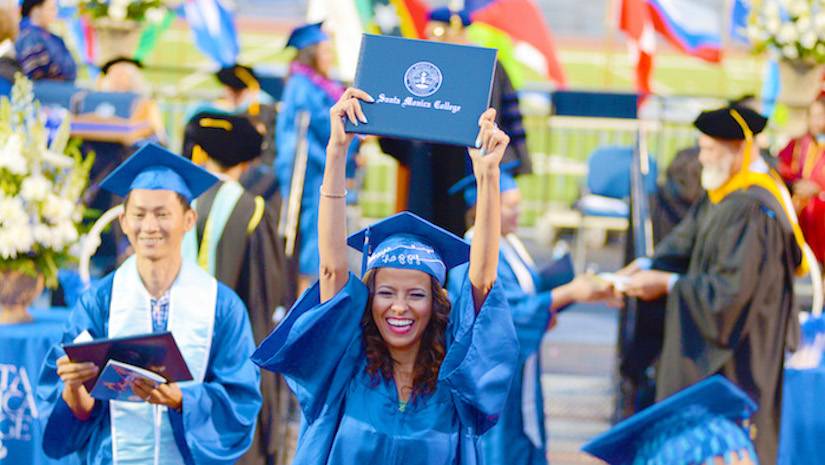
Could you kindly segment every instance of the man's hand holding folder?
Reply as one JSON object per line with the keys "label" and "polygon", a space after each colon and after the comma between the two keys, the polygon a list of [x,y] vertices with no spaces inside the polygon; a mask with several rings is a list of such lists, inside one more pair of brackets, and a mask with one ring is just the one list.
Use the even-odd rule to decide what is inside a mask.
{"label": "man's hand holding folder", "polygon": [[63,399],[76,417],[83,421],[88,419],[94,406],[95,401],[91,396],[84,385],[85,382],[96,378],[99,372],[99,368],[94,363],[88,362],[75,363],[71,361],[67,355],[65,355],[57,360],[57,373],[63,382],[64,386],[62,394]]}
{"label": "man's hand holding folder", "polygon": [[145,401],[157,405],[163,405],[179,411],[182,406],[182,393],[176,382],[191,380],[192,376],[171,333],[155,333],[131,336],[120,338],[93,340],[85,331],[71,344],[63,344],[67,355],[57,360],[57,373],[64,382],[63,399],[77,418],[83,420],[88,419],[94,406],[95,398],[91,395],[92,388],[100,376],[102,369],[111,359],[153,372],[167,381],[159,384],[139,378],[130,383],[134,394]]}

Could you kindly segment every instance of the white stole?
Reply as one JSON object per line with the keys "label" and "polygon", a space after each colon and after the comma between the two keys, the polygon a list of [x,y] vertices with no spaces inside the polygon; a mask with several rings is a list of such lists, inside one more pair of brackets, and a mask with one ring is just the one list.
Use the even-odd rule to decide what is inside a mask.
{"label": "white stole", "polygon": [[502,238],[500,244],[500,249],[510,267],[513,271],[522,290],[528,294],[536,294],[536,284],[533,275],[529,267],[535,269],[535,264],[523,244],[515,234],[509,234]]}
{"label": "white stole", "polygon": [[[544,443],[538,419],[543,418],[543,414],[539,417],[536,407],[536,398],[535,393],[536,387],[535,371],[537,370],[538,360],[537,353],[532,353],[524,362],[522,377],[522,391],[521,404],[523,427],[523,431],[535,448],[541,448]],[[521,288],[527,294],[534,295],[536,291],[536,284],[529,267],[535,268],[534,262],[520,240],[513,234],[509,234],[501,239],[500,248],[503,256],[514,273]]]}
{"label": "white stole", "polygon": [[[172,333],[194,381],[178,383],[182,386],[194,383],[202,383],[206,372],[211,347],[217,297],[217,281],[193,263],[184,260],[179,273],[171,289],[167,330]],[[175,441],[165,406],[156,407],[146,403],[109,401],[112,441],[112,455],[114,465],[140,464],[183,465],[184,461]],[[110,306],[108,334],[109,338],[151,333],[152,328],[150,296],[146,290],[137,271],[136,260],[134,256],[126,260],[115,272]]]}

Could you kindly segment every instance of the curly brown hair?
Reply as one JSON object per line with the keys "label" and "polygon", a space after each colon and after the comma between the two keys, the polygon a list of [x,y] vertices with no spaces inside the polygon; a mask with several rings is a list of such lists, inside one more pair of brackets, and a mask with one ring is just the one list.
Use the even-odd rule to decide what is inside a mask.
{"label": "curly brown hair", "polygon": [[[413,373],[413,385],[410,399],[435,392],[440,368],[446,353],[445,335],[451,309],[451,305],[446,291],[435,278],[431,276],[432,314],[423,334]],[[364,281],[369,290],[369,298],[361,320],[364,347],[367,359],[366,371],[376,385],[382,380],[392,380],[394,362],[387,346],[372,316],[372,306],[375,289],[376,270],[371,270],[364,277]]]}

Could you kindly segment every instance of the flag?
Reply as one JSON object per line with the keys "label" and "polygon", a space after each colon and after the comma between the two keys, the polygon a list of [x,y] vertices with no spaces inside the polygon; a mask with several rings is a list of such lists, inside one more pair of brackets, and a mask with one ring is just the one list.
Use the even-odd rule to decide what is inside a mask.
{"label": "flag", "polygon": [[745,44],[749,44],[749,40],[746,33],[748,19],[750,12],[750,0],[734,0],[731,10],[731,14],[730,29],[729,33],[731,38]]}
{"label": "flag", "polygon": [[644,96],[652,91],[650,81],[653,65],[653,56],[655,52],[655,32],[659,32],[675,47],[684,53],[711,62],[718,63],[722,59],[721,46],[721,15],[713,7],[690,0],[621,0],[619,12],[619,29],[625,33],[629,40],[632,54],[636,62],[636,78],[638,91]]}
{"label": "flag", "polygon": [[467,0],[464,7],[469,11],[474,22],[481,23],[502,31],[508,35],[514,44],[514,56],[522,63],[551,79],[560,87],[566,86],[566,77],[557,56],[552,36],[541,12],[533,0]]}
{"label": "flag", "polygon": [[650,78],[653,64],[653,55],[655,51],[655,38],[652,20],[645,0],[621,0],[619,7],[619,29],[628,36],[632,57],[636,63],[636,81],[638,93],[645,95],[651,92]]}
{"label": "flag", "polygon": [[[471,25],[467,28],[467,36],[470,41],[476,44],[483,46],[497,49],[497,60],[503,67],[514,88],[519,89],[523,86],[527,79],[525,71],[525,67],[516,55],[516,47],[509,35],[498,29],[483,23],[478,22]],[[543,70],[537,71],[543,74]]]}
{"label": "flag", "polygon": [[230,66],[236,63],[239,52],[239,42],[233,16],[220,0],[186,0],[183,6],[184,15],[194,35],[195,46],[221,66]]}
{"label": "flag", "polygon": [[355,0],[365,30],[372,33],[401,36],[411,38],[425,38],[425,28],[428,21],[429,6],[422,0]]}
{"label": "flag", "polygon": [[354,77],[363,32],[418,38],[423,38],[427,20],[428,6],[421,0],[310,0],[307,11],[307,22],[325,21],[324,29],[333,36],[336,49],[339,75],[344,80],[351,81]]}
{"label": "flag", "polygon": [[765,63],[765,68],[762,88],[761,92],[762,114],[767,117],[771,117],[775,110],[781,87],[781,81],[779,73],[779,64],[776,58],[773,57]]}
{"label": "flag", "polygon": [[137,49],[134,54],[135,60],[144,61],[149,54],[156,48],[160,38],[170,27],[177,16],[175,12],[171,10],[167,10],[162,20],[157,23],[148,23],[142,32],[139,40]]}
{"label": "flag", "polygon": [[58,17],[66,22],[69,34],[73,41],[77,52],[82,62],[87,65],[94,65],[96,57],[94,51],[95,47],[94,35],[88,20],[80,15],[77,6],[68,6],[61,4],[58,10]]}
{"label": "flag", "polygon": [[722,17],[720,10],[716,7],[691,0],[647,0],[647,4],[650,11],[650,18],[656,31],[663,35],[671,44],[686,54],[694,56],[709,62],[718,63],[721,59],[721,45]]}

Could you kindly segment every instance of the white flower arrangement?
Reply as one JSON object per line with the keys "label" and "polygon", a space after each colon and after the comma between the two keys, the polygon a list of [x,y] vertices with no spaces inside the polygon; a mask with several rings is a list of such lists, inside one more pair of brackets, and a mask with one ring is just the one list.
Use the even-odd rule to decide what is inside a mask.
{"label": "white flower arrangement", "polygon": [[764,0],[752,8],[746,33],[757,53],[770,49],[777,51],[782,58],[795,62],[799,61],[811,64],[825,63],[825,0]]}
{"label": "white flower arrangement", "polygon": [[18,74],[10,99],[0,98],[0,271],[20,271],[32,276],[43,275],[48,286],[56,286],[58,268],[75,259],[70,251],[78,240],[84,209],[82,198],[94,158],[90,155],[84,159],[77,145],[69,143],[69,119],[65,118],[49,144],[49,135],[45,125],[45,114],[40,111],[39,103],[34,100],[31,82]]}
{"label": "white flower arrangement", "polygon": [[182,2],[167,0],[78,0],[78,6],[81,13],[95,19],[109,19],[118,22],[129,21],[159,23],[163,20],[169,10],[177,7]]}

